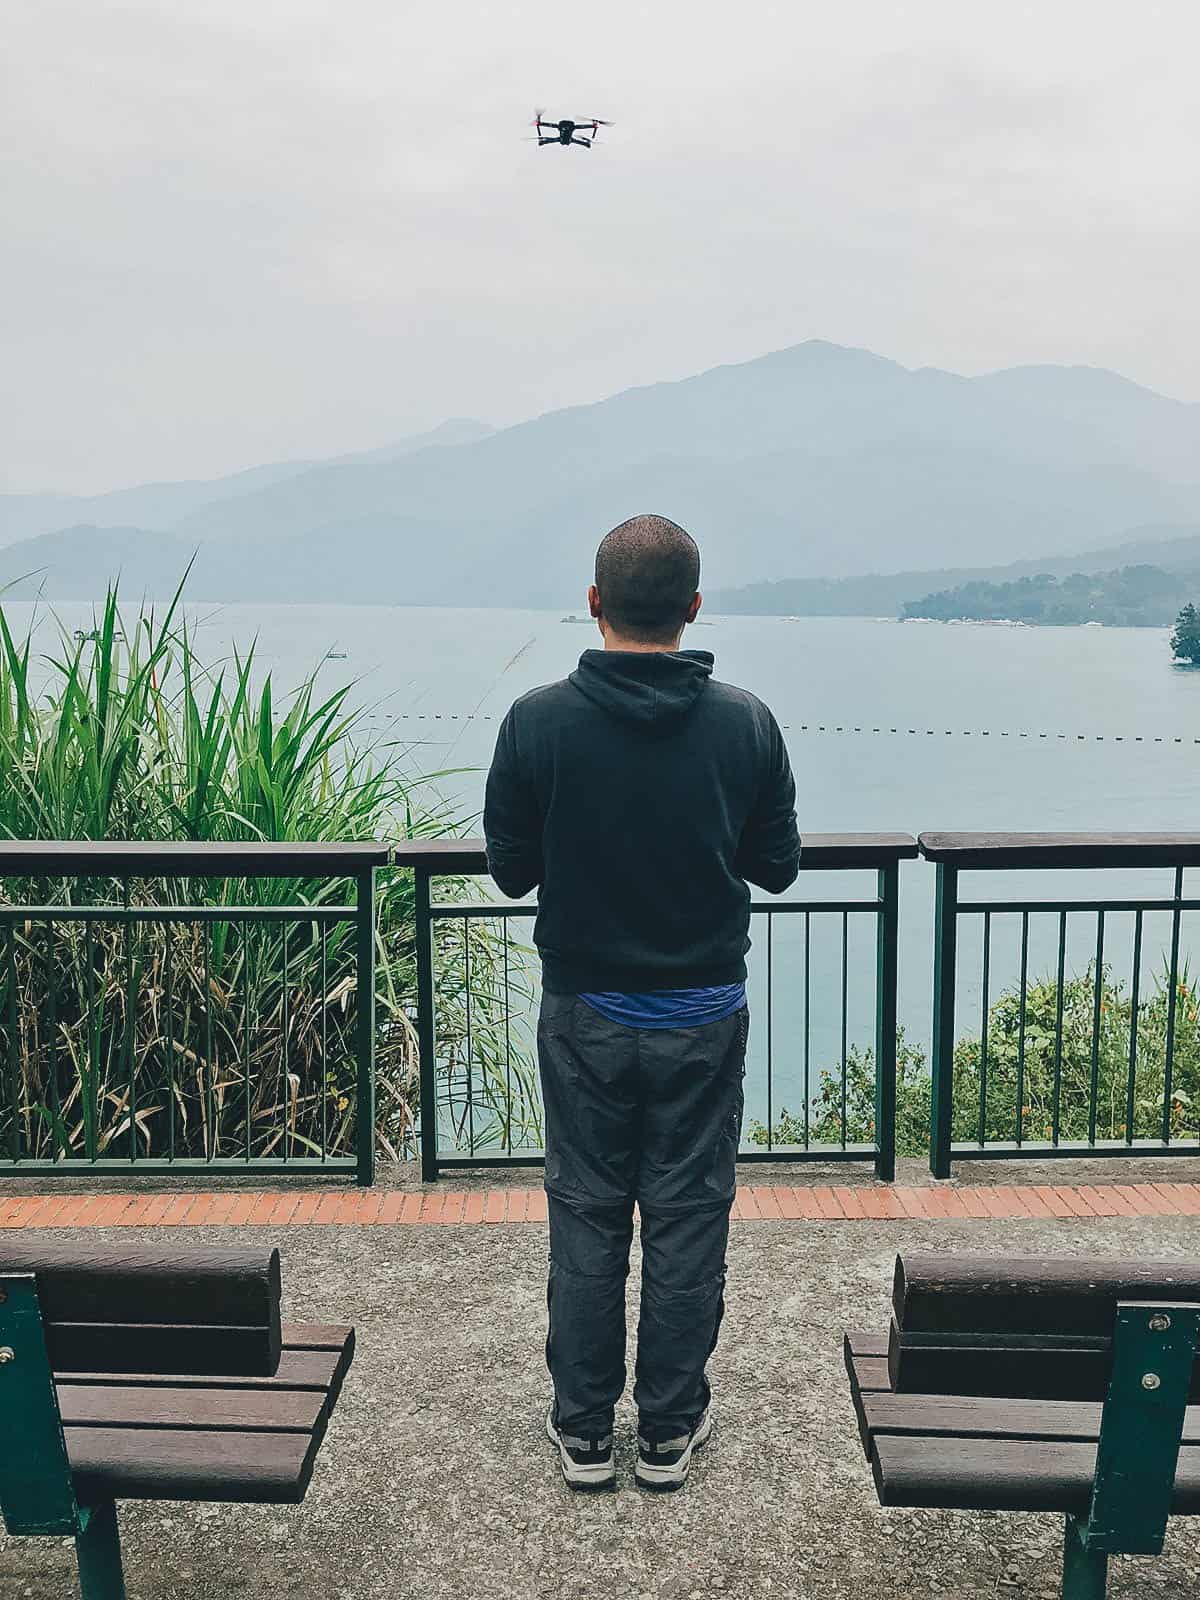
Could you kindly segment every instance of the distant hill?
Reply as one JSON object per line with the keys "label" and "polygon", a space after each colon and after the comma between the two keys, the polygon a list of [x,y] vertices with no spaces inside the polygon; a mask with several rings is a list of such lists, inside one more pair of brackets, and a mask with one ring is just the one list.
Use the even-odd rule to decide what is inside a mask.
{"label": "distant hill", "polygon": [[416,603],[563,606],[577,603],[599,535],[633,511],[660,510],[686,523],[701,541],[709,594],[788,575],[794,580],[855,579],[859,606],[888,613],[932,587],[928,578],[884,605],[869,573],[970,573],[1110,545],[1132,528],[1200,524],[1200,407],[1164,398],[1109,372],[1086,368],[1028,367],[971,378],[933,369],[911,370],[869,352],[813,341],[762,358],[555,412],[481,437],[334,462],[253,469],[259,476],[121,492],[56,517],[70,537],[12,547],[2,570],[42,568],[47,594],[86,599],[119,563],[152,593],[199,548],[193,593],[206,598],[332,598]]}
{"label": "distant hill", "polygon": [[121,527],[130,524],[166,531],[183,518],[204,508],[250,494],[321,465],[364,465],[389,461],[425,448],[474,442],[494,431],[486,424],[468,419],[451,419],[437,428],[381,447],[332,458],[329,463],[303,460],[266,464],[211,480],[153,483],[88,497],[47,494],[0,495],[0,546],[70,526]]}
{"label": "distant hill", "polygon": [[1042,574],[1061,578],[1076,572],[1091,573],[1113,570],[1117,565],[1151,564],[1172,572],[1200,572],[1200,524],[1158,525],[1130,530],[1128,536],[1117,544],[1065,556],[1051,556],[989,568],[955,568],[890,573],[843,579],[784,579],[705,593],[708,610],[728,614],[773,615],[847,615],[894,616],[923,596],[977,582],[999,585]]}
{"label": "distant hill", "polygon": [[1018,621],[1033,625],[1077,625],[1093,621],[1112,626],[1171,626],[1184,605],[1200,596],[1200,567],[1191,572],[1169,571],[1150,565],[1137,565],[1100,573],[1074,573],[1060,578],[1046,572],[1004,583],[973,582],[916,599],[904,606],[904,619]]}

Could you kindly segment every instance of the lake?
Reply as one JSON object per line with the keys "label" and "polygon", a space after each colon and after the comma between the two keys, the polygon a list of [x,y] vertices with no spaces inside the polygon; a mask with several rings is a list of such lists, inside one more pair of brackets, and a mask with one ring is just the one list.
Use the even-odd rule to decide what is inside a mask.
{"label": "lake", "polygon": [[[1200,774],[1200,673],[1171,667],[1166,631],[919,624],[855,618],[718,618],[689,630],[686,645],[715,652],[718,673],[767,699],[785,731],[796,774],[801,830],[1185,830],[1198,826],[1197,779]],[[560,613],[480,609],[234,605],[193,608],[200,649],[211,661],[256,639],[260,665],[274,669],[278,688],[292,687],[319,661],[321,682],[332,689],[353,677],[373,734],[400,747],[413,774],[442,774],[437,785],[466,815],[477,811],[497,723],[514,696],[569,671],[581,650],[600,643],[593,625],[564,623]],[[901,1012],[910,1034],[924,1041],[929,1031],[933,870],[913,863],[903,871]],[[826,1062],[836,1050],[837,949],[828,937],[814,956],[813,983],[830,1002],[814,1015],[814,1053]],[[1015,940],[997,928],[993,984],[1010,981],[1015,971]],[[850,1032],[860,1042],[870,1041],[870,997],[857,986]],[[783,986],[775,1043],[795,1037],[796,997]],[[1082,971],[1095,933],[1082,917],[1072,934],[1071,965]],[[798,1063],[785,1046],[778,1094],[796,1104]],[[1106,948],[1115,968],[1128,963],[1129,930],[1113,925]],[[796,970],[793,929],[776,940],[777,974]],[[1030,973],[1048,971],[1054,952],[1035,928]],[[1112,874],[1104,884],[1113,893],[1144,893],[1148,884],[1134,876]],[[58,605],[55,611],[69,629],[89,626],[90,607]],[[869,950],[855,942],[850,957],[858,978],[869,968]],[[965,954],[962,1005],[974,1014],[970,958]],[[867,885],[860,875],[821,893],[860,893]],[[1042,876],[1042,893],[1067,888],[1067,875]],[[30,607],[8,605],[11,624],[20,626]],[[752,1115],[762,1112],[763,1094],[750,1083]],[[763,952],[759,941],[753,982],[761,992]],[[1158,874],[1153,887],[1167,889],[1170,875]]]}

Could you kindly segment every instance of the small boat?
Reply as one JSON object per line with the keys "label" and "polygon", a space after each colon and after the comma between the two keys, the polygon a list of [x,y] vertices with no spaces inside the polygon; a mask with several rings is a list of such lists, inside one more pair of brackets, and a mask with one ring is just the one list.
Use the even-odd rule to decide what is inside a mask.
{"label": "small boat", "polygon": [[328,660],[344,660],[348,658],[348,652],[329,650],[323,659]]}
{"label": "small boat", "polygon": [[593,619],[589,617],[581,617],[574,614],[568,614],[560,619],[561,623],[576,624],[590,624]]}

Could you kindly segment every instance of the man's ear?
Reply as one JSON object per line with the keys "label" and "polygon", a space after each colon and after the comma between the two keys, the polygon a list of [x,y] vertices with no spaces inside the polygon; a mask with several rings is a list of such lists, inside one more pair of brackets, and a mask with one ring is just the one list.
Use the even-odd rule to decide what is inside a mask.
{"label": "man's ear", "polygon": [[702,606],[702,594],[697,591],[685,615],[685,623],[690,624],[694,622]]}
{"label": "man's ear", "polygon": [[589,585],[587,596],[590,616],[598,621],[602,615],[601,601],[599,591],[596,584]]}

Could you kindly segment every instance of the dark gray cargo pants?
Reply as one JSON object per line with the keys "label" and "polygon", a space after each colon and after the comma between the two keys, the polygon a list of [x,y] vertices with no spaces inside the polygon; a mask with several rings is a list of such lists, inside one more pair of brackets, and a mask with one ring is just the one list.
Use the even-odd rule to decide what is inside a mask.
{"label": "dark gray cargo pants", "polygon": [[742,1115],[748,1012],[744,1009],[717,1023],[686,1029],[638,1030],[611,1022],[574,996],[545,994],[539,1019],[538,1044],[545,1113],[546,1167],[550,1238],[548,1365],[553,1379],[557,1421],[567,1434],[598,1438],[611,1430],[614,1405],[625,1387],[626,1293],[635,1200],[639,1209],[643,1257],[642,1296],[634,1396],[644,1436],[669,1438],[691,1429],[710,1399],[704,1367],[716,1344],[723,1308],[728,1228]]}

